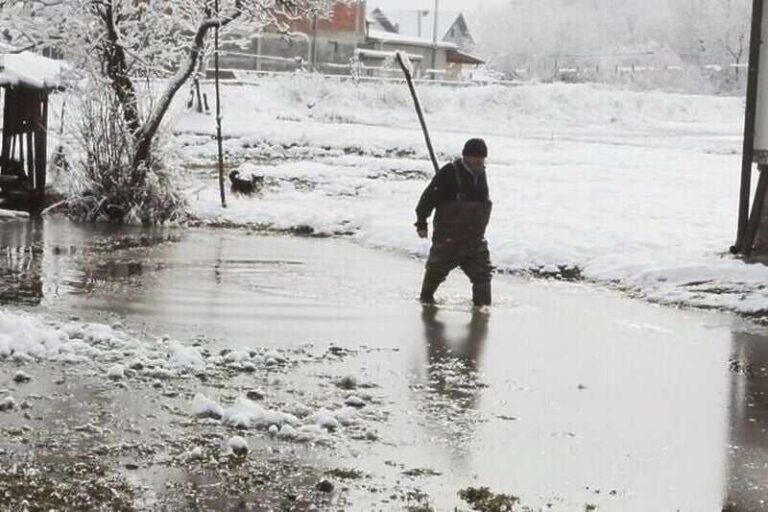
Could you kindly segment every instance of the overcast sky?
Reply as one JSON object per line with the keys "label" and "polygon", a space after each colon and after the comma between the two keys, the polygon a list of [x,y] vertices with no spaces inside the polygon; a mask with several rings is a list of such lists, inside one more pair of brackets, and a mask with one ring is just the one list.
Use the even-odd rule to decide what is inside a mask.
{"label": "overcast sky", "polygon": [[[368,0],[368,4],[372,6],[378,6],[384,9],[405,9],[409,10],[424,9],[433,9],[435,4],[434,0]],[[439,8],[454,11],[458,11],[471,12],[475,10],[478,2],[470,0],[439,0]]]}

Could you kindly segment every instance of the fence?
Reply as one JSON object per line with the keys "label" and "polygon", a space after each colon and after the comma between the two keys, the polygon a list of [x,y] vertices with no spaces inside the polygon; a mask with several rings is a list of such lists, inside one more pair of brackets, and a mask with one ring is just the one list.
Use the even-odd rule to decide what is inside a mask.
{"label": "fence", "polygon": [[[589,61],[577,62],[574,58],[552,57],[512,68],[511,72],[505,74],[481,72],[468,72],[463,80],[447,80],[442,77],[443,73],[426,73],[425,76],[434,78],[417,79],[418,83],[447,85],[461,87],[483,84],[515,86],[530,80],[550,80],[570,82],[585,81],[631,81],[650,84],[672,82],[683,79],[685,75],[692,73],[698,78],[707,79],[713,84],[728,83],[729,87],[716,87],[716,89],[739,89],[746,76],[747,63],[706,63],[700,65],[682,62],[675,56],[662,56],[657,63],[641,59],[644,55],[638,55],[636,63],[612,63]],[[372,65],[356,60],[347,63],[321,62],[312,67],[301,57],[285,57],[237,52],[224,50],[221,55],[228,57],[226,67],[222,70],[227,77],[238,82],[246,83],[260,76],[298,73],[311,73],[329,79],[386,82],[399,82],[403,80],[399,68],[386,64]]]}

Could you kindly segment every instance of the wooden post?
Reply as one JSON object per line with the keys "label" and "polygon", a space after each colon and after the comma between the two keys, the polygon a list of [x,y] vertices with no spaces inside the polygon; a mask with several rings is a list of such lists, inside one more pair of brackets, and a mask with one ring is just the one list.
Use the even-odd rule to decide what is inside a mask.
{"label": "wooden post", "polygon": [[36,155],[36,191],[43,195],[45,191],[47,166],[47,143],[48,94],[42,90],[39,94],[39,103],[36,110],[41,114],[35,126]]}
{"label": "wooden post", "polygon": [[[223,153],[222,132],[221,122],[222,118],[221,114],[219,64],[219,26],[217,25],[214,32],[214,39],[215,51],[214,55],[215,73],[216,114],[217,136],[218,163],[220,194],[222,207],[226,209],[226,201],[224,183]],[[219,1],[215,0],[215,11],[218,19],[219,14]]]}
{"label": "wooden post", "polygon": [[759,67],[762,33],[762,25],[764,0],[753,0],[750,48],[748,74],[748,81],[742,157],[740,195],[737,234],[736,242],[730,249],[734,255],[745,250],[751,251],[751,244],[745,244],[745,237],[749,220],[749,213],[750,207],[749,203],[751,190],[755,127],[758,90]]}
{"label": "wooden post", "polygon": [[[5,174],[9,164],[11,147],[10,149],[11,141],[11,131],[10,127],[4,127],[2,134],[2,146],[0,149],[0,174]],[[4,123],[7,123],[10,118],[9,113],[10,106],[9,91],[7,88],[1,88],[4,101]]]}
{"label": "wooden post", "polygon": [[413,83],[410,71],[403,60],[401,55],[398,51],[396,54],[396,59],[404,74],[412,97],[426,142],[430,158],[432,162],[435,173],[439,172],[439,166],[432,144],[420,102]]}
{"label": "wooden post", "polygon": [[755,239],[762,215],[766,196],[766,192],[768,192],[768,165],[759,165],[760,174],[751,213],[745,231],[741,253],[746,257],[750,256],[753,248]]}

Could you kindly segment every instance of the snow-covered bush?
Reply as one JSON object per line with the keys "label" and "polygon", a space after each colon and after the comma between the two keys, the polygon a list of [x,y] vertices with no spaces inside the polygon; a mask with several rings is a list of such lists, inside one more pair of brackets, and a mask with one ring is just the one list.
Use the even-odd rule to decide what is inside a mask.
{"label": "snow-covered bush", "polygon": [[[85,208],[88,217],[100,217],[103,207],[114,206],[104,212],[106,216],[130,221],[155,222],[173,218],[181,204],[166,170],[160,143],[163,123],[174,98],[204,59],[207,41],[212,33],[222,31],[235,34],[246,27],[251,33],[261,27],[274,26],[278,31],[287,32],[290,20],[328,17],[334,4],[331,0],[190,0],[143,2],[128,0],[97,1],[89,0],[62,0],[50,1],[7,0],[0,2],[0,28],[6,43],[32,49],[47,48],[63,56],[86,78],[92,88],[101,90],[85,96],[86,106],[79,132],[85,154],[80,182],[98,202]],[[144,97],[138,85],[144,79],[162,79],[163,87],[157,91],[147,90]],[[79,201],[83,205],[93,201]]]}
{"label": "snow-covered bush", "polygon": [[73,216],[86,220],[114,220],[132,223],[160,223],[171,220],[180,220],[185,216],[186,204],[179,188],[179,180],[173,170],[167,166],[163,153],[165,131],[159,131],[154,150],[146,161],[137,166],[133,165],[134,148],[135,140],[123,121],[122,106],[109,88],[89,86],[78,102],[75,122],[77,160],[69,175],[70,212]]}

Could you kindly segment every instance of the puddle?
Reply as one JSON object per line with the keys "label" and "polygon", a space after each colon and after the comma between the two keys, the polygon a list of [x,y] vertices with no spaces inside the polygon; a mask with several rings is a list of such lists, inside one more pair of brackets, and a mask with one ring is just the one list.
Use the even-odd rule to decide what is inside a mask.
{"label": "puddle", "polygon": [[[194,229],[151,230],[72,224],[57,218],[43,223],[4,223],[0,232],[0,300],[7,305],[56,318],[78,317],[82,321],[119,322],[148,341],[164,334],[198,347],[215,360],[256,348],[293,354],[295,364],[244,371],[243,366],[156,384],[140,372],[113,383],[103,371],[78,374],[77,366],[0,362],[0,400],[8,393],[32,408],[1,413],[5,437],[0,449],[44,469],[46,457],[61,467],[62,481],[69,480],[66,456],[97,463],[87,475],[106,475],[120,497],[127,481],[137,508],[228,510],[267,504],[274,508],[449,510],[515,502],[519,510],[656,510],[760,510],[766,493],[768,406],[763,371],[768,365],[768,337],[732,332],[739,321],[719,313],[667,309],[562,282],[537,283],[501,276],[495,281],[497,303],[488,316],[470,312],[468,283],[456,274],[441,289],[439,307],[422,309],[414,300],[423,265],[403,257],[360,248],[344,241],[255,236],[244,230]],[[355,410],[360,423],[335,430],[329,443],[294,443],[259,429],[240,431],[219,421],[194,418],[189,411],[196,392],[211,396],[227,408],[248,391],[269,407],[287,408],[297,401],[314,409],[347,407]],[[245,461],[219,460],[220,444],[233,435],[244,435],[252,451]],[[20,367],[35,378],[25,387],[12,383],[11,376]],[[182,456],[196,445],[213,456],[190,462]],[[17,481],[1,467],[0,486]],[[330,480],[332,491],[323,491],[322,479]]]}

